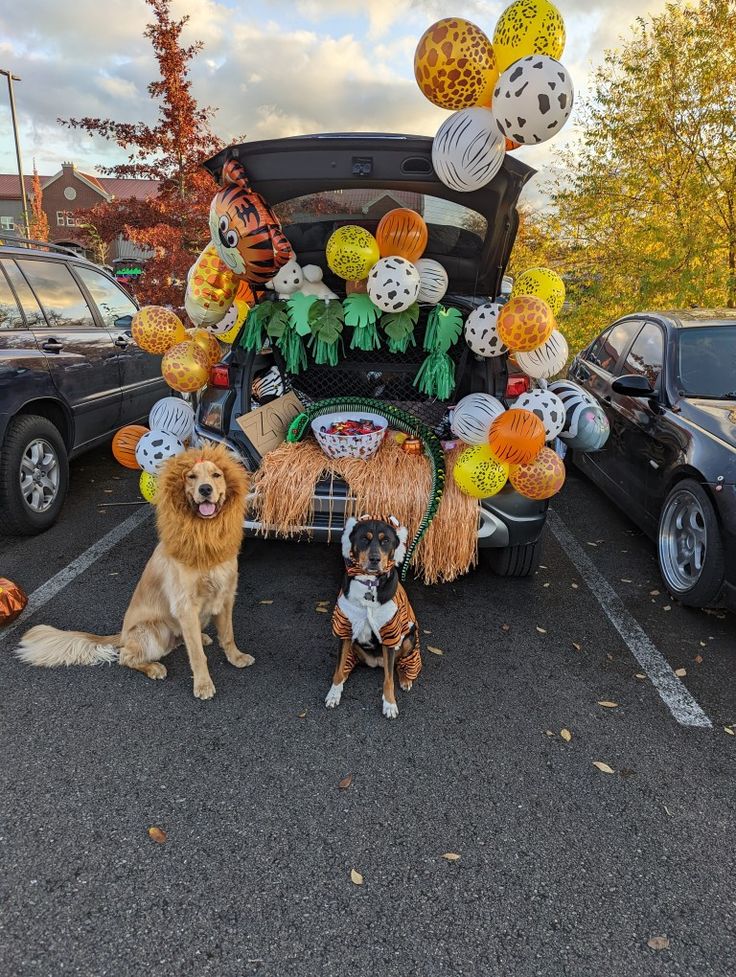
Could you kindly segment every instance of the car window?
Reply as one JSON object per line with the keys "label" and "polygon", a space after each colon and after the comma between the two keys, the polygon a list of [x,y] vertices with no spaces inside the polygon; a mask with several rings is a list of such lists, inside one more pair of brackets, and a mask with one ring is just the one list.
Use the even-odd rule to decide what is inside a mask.
{"label": "car window", "polygon": [[1,269],[0,272],[0,330],[11,330],[20,329],[25,327],[25,323],[15,298],[9,284]]}
{"label": "car window", "polygon": [[95,328],[96,324],[91,311],[79,287],[66,264],[62,262],[19,259],[18,264],[31,285],[43,308],[50,328]]}
{"label": "car window", "polygon": [[677,330],[677,347],[676,370],[678,388],[687,396],[721,399],[727,395],[736,393],[736,325],[730,324],[720,326],[694,327]]}
{"label": "car window", "polygon": [[582,357],[585,361],[604,368],[604,363],[609,358],[606,352],[605,345],[610,329],[610,328],[602,333],[591,345]]}
{"label": "car window", "polygon": [[131,299],[115,283],[99,272],[90,268],[75,265],[75,270],[90,293],[97,306],[104,323],[107,327],[112,328],[116,319],[123,316],[134,315],[137,310]]}
{"label": "car window", "polygon": [[621,355],[628,346],[641,327],[641,323],[634,320],[628,320],[614,325],[601,337],[602,341],[598,356],[598,366],[612,374]]}
{"label": "car window", "polygon": [[42,327],[46,325],[43,314],[36,298],[15,262],[7,261],[2,263],[8,278],[23,311],[27,325],[31,327]]}
{"label": "car window", "polygon": [[661,328],[652,322],[645,323],[633,344],[627,356],[621,371],[622,374],[634,374],[647,377],[652,385],[655,387],[662,369],[664,346],[664,340]]}

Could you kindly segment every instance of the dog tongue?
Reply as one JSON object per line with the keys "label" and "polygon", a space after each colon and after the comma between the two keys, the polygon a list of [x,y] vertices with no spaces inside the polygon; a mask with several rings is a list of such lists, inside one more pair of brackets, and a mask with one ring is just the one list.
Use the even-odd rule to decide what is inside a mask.
{"label": "dog tongue", "polygon": [[211,502],[203,502],[199,504],[198,509],[201,515],[208,517],[214,514],[216,510],[215,504]]}

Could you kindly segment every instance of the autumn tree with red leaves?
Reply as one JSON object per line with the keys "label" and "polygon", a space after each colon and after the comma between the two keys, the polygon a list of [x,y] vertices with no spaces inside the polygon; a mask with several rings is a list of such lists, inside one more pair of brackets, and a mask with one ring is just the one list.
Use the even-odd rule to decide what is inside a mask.
{"label": "autumn tree with red leaves", "polygon": [[43,208],[43,194],[40,177],[34,163],[29,221],[29,236],[32,240],[46,242],[49,240],[49,225],[47,216]]}
{"label": "autumn tree with red leaves", "polygon": [[102,172],[120,178],[145,178],[155,180],[159,183],[158,194],[147,199],[114,200],[79,213],[105,241],[111,241],[120,233],[139,246],[154,251],[154,256],[147,261],[145,273],[135,292],[142,303],[183,307],[187,271],[209,239],[208,222],[209,204],[218,187],[210,175],[201,168],[202,161],[222,149],[222,144],[209,128],[214,109],[199,106],[191,91],[190,62],[202,49],[203,43],[196,42],[186,47],[181,45],[181,33],[190,17],[172,20],[170,6],[172,0],[146,0],[155,15],[143,34],[151,41],[161,77],[148,85],[148,93],[159,105],[158,119],[153,125],[96,118],[58,120],[63,124],[113,142],[129,153],[126,163],[100,168]]}

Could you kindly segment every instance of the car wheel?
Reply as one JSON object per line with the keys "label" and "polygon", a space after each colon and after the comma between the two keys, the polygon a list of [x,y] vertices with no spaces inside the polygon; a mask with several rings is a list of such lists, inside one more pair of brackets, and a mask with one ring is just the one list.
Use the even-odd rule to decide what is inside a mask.
{"label": "car wheel", "polygon": [[9,425],[0,453],[0,503],[2,507],[4,527],[14,535],[35,535],[48,529],[58,518],[67,492],[69,472],[66,448],[60,433],[51,421],[44,417],[33,415],[24,415],[15,418]]}
{"label": "car wheel", "polygon": [[542,542],[540,538],[535,543],[524,545],[515,545],[497,549],[488,550],[488,561],[491,568],[496,575],[506,577],[523,578],[532,575],[538,568],[541,557],[542,547]]}
{"label": "car wheel", "polygon": [[660,572],[671,595],[685,606],[705,607],[717,598],[723,584],[725,564],[722,537],[713,505],[705,489],[694,480],[686,479],[676,484],[667,496],[660,515],[658,535],[658,556]]}

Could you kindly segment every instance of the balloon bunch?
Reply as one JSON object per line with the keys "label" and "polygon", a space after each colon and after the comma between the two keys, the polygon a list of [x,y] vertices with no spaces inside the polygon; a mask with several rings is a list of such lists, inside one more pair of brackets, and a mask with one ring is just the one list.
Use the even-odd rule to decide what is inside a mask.
{"label": "balloon bunch", "polygon": [[184,451],[186,442],[190,441],[194,433],[194,411],[190,404],[178,397],[164,397],[155,403],[149,414],[149,428],[139,425],[129,425],[118,430],[112,440],[112,454],[120,464],[131,470],[141,470],[139,484],[140,492],[148,502],[155,503],[159,470],[166,460]]}
{"label": "balloon bunch", "polygon": [[208,380],[210,369],[221,357],[221,350],[218,340],[208,329],[198,328],[187,330],[177,315],[168,308],[156,306],[144,306],[133,316],[131,330],[134,342],[142,349],[152,354],[162,355],[161,368],[164,379],[171,388],[181,393],[190,393],[201,389]]}
{"label": "balloon bunch", "polygon": [[524,145],[536,145],[550,139],[562,129],[572,111],[574,92],[570,75],[559,61],[564,49],[566,36],[563,18],[550,0],[515,0],[500,16],[491,41],[479,27],[462,18],[444,18],[431,25],[421,37],[414,56],[415,77],[423,94],[433,103],[454,113],[441,124],[434,140],[432,154],[434,169],[442,183],[458,192],[474,192],[489,183],[501,168],[506,152]]}

